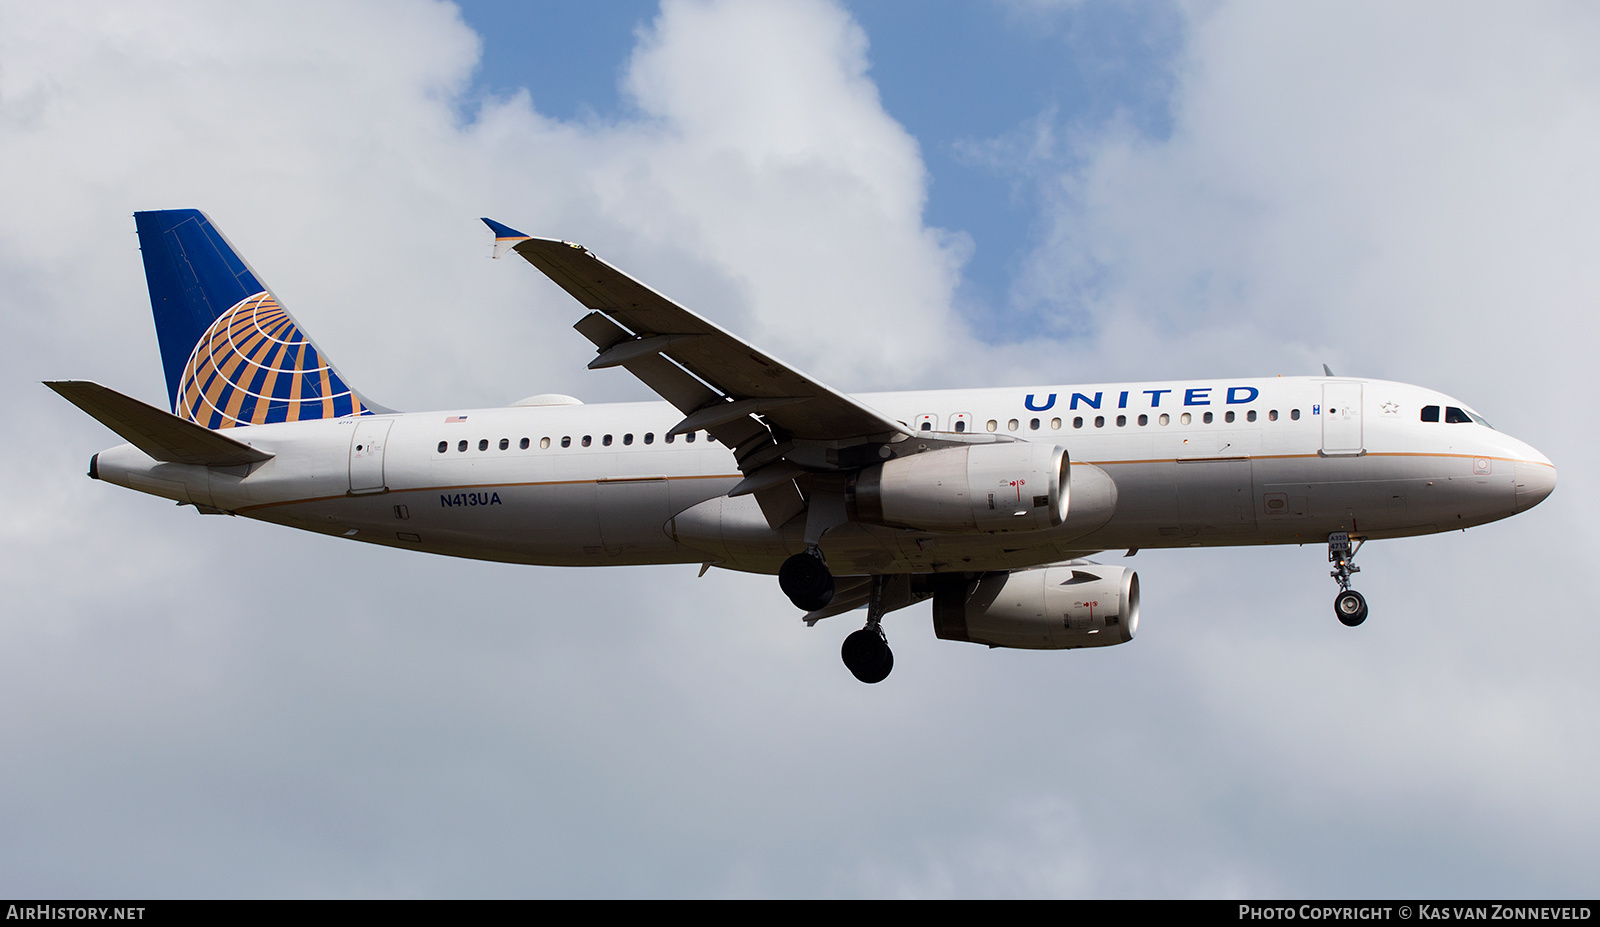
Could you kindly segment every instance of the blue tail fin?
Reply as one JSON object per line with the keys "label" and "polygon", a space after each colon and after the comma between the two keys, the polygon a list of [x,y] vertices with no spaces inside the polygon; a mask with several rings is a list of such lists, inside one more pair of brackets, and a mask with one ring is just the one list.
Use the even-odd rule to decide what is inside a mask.
{"label": "blue tail fin", "polygon": [[381,411],[354,392],[208,218],[196,209],[135,212],[136,224],[173,413],[213,429],[264,423],[337,417]]}

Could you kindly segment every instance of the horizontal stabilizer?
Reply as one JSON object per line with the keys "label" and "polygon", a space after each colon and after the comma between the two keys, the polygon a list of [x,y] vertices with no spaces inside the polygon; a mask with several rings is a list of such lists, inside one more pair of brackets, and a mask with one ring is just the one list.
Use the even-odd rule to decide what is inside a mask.
{"label": "horizontal stabilizer", "polygon": [[157,461],[219,467],[245,465],[270,459],[273,455],[93,382],[92,381],[44,381],[46,385]]}

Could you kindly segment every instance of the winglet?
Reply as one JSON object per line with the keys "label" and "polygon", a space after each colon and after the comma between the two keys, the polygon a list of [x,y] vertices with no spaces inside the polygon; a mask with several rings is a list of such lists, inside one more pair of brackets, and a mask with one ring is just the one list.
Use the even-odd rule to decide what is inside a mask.
{"label": "winglet", "polygon": [[482,221],[493,231],[496,237],[494,247],[493,258],[498,258],[521,242],[527,240],[532,237],[486,217],[482,217]]}

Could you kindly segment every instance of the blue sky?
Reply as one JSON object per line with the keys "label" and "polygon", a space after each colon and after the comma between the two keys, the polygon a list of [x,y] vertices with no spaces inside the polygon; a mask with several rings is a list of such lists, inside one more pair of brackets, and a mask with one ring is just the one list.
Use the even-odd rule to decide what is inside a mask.
{"label": "blue sky", "polygon": [[[1072,157],[1065,145],[1054,152],[1051,163],[1001,164],[972,153],[972,146],[1030,131],[1043,120],[1065,138],[1119,119],[1158,139],[1171,129],[1168,105],[1174,59],[1181,50],[1183,20],[1172,4],[1114,4],[1008,5],[947,0],[901,2],[846,4],[870,42],[870,74],[888,114],[916,137],[928,174],[926,223],[971,234],[975,246],[963,272],[963,303],[969,313],[1006,324],[1009,334],[1026,336],[1024,325],[1011,332],[1004,310],[1011,279],[1040,234],[1036,188],[1042,170]],[[658,4],[636,0],[579,5],[470,0],[461,4],[463,17],[483,39],[483,57],[474,75],[473,95],[501,95],[528,88],[538,111],[566,120],[613,120],[634,114],[618,83],[638,35],[656,18]]]}
{"label": "blue sky", "polygon": [[[1600,216],[1600,11],[1586,3],[859,4],[815,0],[466,5],[421,0],[81,3],[0,3],[0,386],[16,451],[0,460],[9,495],[0,546],[0,893],[22,897],[1591,897],[1600,860],[1600,685],[1590,575],[1600,554],[1600,442],[1574,411],[1598,338]],[[432,558],[191,510],[84,478],[85,461],[117,439],[38,383],[85,377],[159,404],[166,395],[130,213],[203,208],[361,392],[394,409],[486,408],[549,391],[597,402],[654,398],[622,370],[592,371],[572,299],[518,262],[494,261],[479,215],[574,241],[817,378],[846,391],[1311,374],[1321,371],[1418,383],[1449,393],[1556,461],[1561,486],[1538,508],[1477,530],[1367,545],[1360,576],[1373,616],[1356,632],[1337,625],[1321,546],[1140,551],[1140,637],[1100,653],[995,651],[935,640],[924,605],[888,617],[897,668],[886,685],[863,688],[837,662],[847,623],[804,628],[771,577],[672,566],[583,571]]]}

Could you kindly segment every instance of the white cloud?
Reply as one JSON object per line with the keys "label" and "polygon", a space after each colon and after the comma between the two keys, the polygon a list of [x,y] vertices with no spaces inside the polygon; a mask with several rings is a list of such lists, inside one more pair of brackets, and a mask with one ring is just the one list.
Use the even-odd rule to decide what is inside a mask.
{"label": "white cloud", "polygon": [[[1597,807],[1582,786],[1593,757],[1581,581],[1595,538],[1574,533],[1588,444],[1558,445],[1571,413],[1539,398],[1574,393],[1594,275],[1583,251],[1592,220],[1590,23],[1499,9],[1494,24],[1393,9],[1345,22],[1308,9],[1213,7],[1195,15],[1168,139],[1123,129],[1068,137],[1079,167],[1047,177],[1052,235],[1018,289],[1037,318],[1082,309],[1098,323],[1097,341],[974,348],[951,307],[966,243],[921,221],[925,179],[916,141],[884,111],[867,73],[868,38],[832,4],[669,3],[643,34],[623,77],[633,110],[611,122],[551,120],[520,95],[461,111],[479,43],[449,5],[351,2],[343,5],[8,5],[0,15],[0,279],[7,408],[18,448],[0,467],[12,494],[0,549],[8,609],[0,619],[0,884],[18,894],[1237,894],[1477,890],[1511,845],[1546,873],[1507,884],[1554,892],[1585,884]],[[113,440],[34,381],[87,375],[156,401],[163,391],[129,213],[181,205],[206,208],[356,384],[398,408],[500,402],[549,388],[596,399],[645,395],[631,380],[587,373],[574,302],[513,260],[492,265],[478,215],[574,240],[809,371],[846,389],[949,380],[953,357],[977,380],[1158,376],[1347,367],[1453,388],[1558,459],[1565,481],[1551,502],[1510,524],[1366,554],[1375,616],[1357,639],[1332,623],[1320,550],[1144,552],[1146,621],[1137,644],[1099,655],[995,652],[933,641],[922,609],[890,616],[899,663],[892,685],[864,691],[836,665],[840,627],[801,628],[769,579],[657,568],[607,572],[520,568],[418,557],[188,511],[83,479],[84,457]]]}
{"label": "white cloud", "polygon": [[[1040,184],[1048,232],[1016,286],[1015,304],[1048,325],[1091,328],[1096,372],[1111,376],[1310,374],[1326,361],[1339,373],[1419,382],[1456,394],[1557,461],[1563,485],[1546,506],[1510,522],[1459,535],[1371,546],[1360,585],[1379,606],[1358,644],[1346,635],[1334,660],[1326,643],[1281,623],[1310,609],[1267,604],[1300,601],[1309,562],[1264,551],[1212,561],[1221,573],[1195,577],[1196,557],[1145,588],[1205,597],[1227,588],[1214,644],[1192,656],[1230,671],[1191,682],[1235,735],[1270,751],[1263,760],[1290,792],[1260,803],[1348,848],[1376,832],[1411,854],[1400,868],[1343,870],[1366,893],[1455,884],[1442,871],[1502,870],[1487,890],[1513,883],[1559,892],[1594,855],[1568,821],[1595,822],[1600,809],[1578,782],[1596,771],[1593,724],[1571,711],[1600,694],[1568,654],[1591,645],[1586,567],[1600,552],[1586,513],[1594,506],[1596,440],[1577,422],[1596,329],[1588,309],[1600,299],[1600,273],[1588,252],[1600,233],[1600,190],[1589,162],[1600,147],[1600,69],[1590,51],[1600,36],[1600,18],[1586,5],[1405,7],[1228,3],[1191,8],[1168,136],[1147,136],[1126,125],[1021,127],[1013,137],[971,147],[985,157],[1005,157]],[[1288,827],[1261,829],[1258,840],[1282,839]],[[1454,849],[1427,841],[1431,832],[1449,833]]]}

